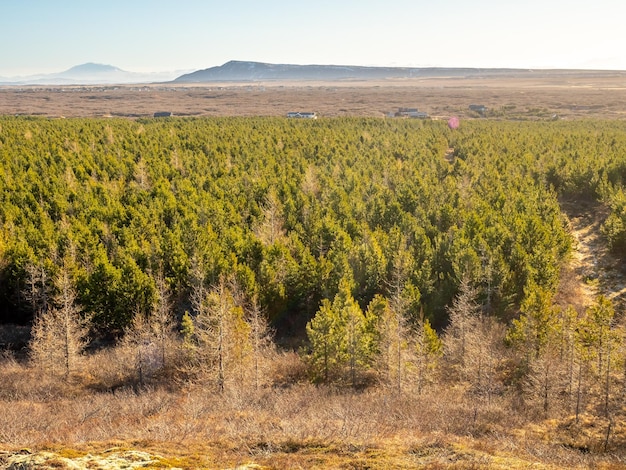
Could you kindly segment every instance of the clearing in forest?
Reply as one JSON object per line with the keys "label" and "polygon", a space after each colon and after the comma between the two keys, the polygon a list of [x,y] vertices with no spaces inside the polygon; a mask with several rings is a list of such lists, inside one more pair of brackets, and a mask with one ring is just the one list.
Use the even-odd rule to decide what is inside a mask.
{"label": "clearing in forest", "polygon": [[584,308],[593,304],[598,295],[604,295],[612,301],[616,310],[621,311],[626,304],[626,277],[623,267],[623,262],[609,251],[606,238],[603,236],[601,228],[608,214],[607,208],[596,202],[564,201],[561,206],[569,221],[573,242],[572,259],[569,269],[564,272],[562,277],[561,296],[564,303],[572,304],[578,308]]}

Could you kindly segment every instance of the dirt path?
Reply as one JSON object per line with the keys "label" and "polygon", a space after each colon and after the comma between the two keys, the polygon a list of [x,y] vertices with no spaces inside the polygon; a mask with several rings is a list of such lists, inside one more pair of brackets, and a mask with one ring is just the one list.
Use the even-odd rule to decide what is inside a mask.
{"label": "dirt path", "polygon": [[573,239],[572,260],[568,268],[564,270],[559,294],[557,300],[563,303],[573,305],[578,309],[583,309],[594,303],[598,295],[603,294],[612,300],[617,312],[623,311],[626,306],[626,273],[623,267],[623,262],[608,251],[606,240],[602,234],[601,227],[608,214],[606,208],[597,203],[574,201],[565,201],[560,205],[568,218]]}

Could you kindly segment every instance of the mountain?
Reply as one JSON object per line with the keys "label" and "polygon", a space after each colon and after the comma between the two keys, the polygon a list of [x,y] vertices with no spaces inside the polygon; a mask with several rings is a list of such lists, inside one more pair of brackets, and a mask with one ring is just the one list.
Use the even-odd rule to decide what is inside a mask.
{"label": "mountain", "polygon": [[441,77],[457,76],[461,77],[511,73],[516,69],[445,68],[437,67],[425,68],[391,67],[345,66],[337,65],[299,65],[238,61],[230,61],[222,65],[197,71],[180,76],[173,82],[188,83],[196,83],[222,81],[296,80],[360,80],[398,78]]}
{"label": "mountain", "polygon": [[92,63],[87,63],[78,65],[59,73],[21,77],[0,78],[0,85],[84,85],[117,84],[147,83],[162,82],[170,81],[180,75],[181,71],[173,72],[145,73],[139,73],[126,71],[111,65]]}
{"label": "mountain", "polygon": [[110,65],[91,63],[78,65],[58,74],[55,74],[49,77],[57,80],[83,84],[88,83],[122,83],[126,82],[133,77],[132,73]]}
{"label": "mountain", "polygon": [[88,77],[107,76],[124,74],[128,73],[117,67],[110,65],[91,63],[87,63],[75,66],[57,75],[70,78],[74,77]]}
{"label": "mountain", "polygon": [[236,61],[230,61],[222,65],[200,70],[180,76],[173,81],[177,83],[194,83],[235,81],[246,82],[280,80],[308,80],[319,81],[427,78],[475,78],[498,77],[546,77],[580,75],[591,76],[624,73],[619,71],[578,69],[570,69],[475,68],[425,67],[377,67],[359,66],[274,64],[258,62]]}

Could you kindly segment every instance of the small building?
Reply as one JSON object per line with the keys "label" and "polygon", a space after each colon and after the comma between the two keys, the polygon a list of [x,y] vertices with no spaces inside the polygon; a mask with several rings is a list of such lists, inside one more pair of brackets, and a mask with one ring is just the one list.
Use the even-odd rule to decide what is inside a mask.
{"label": "small building", "polygon": [[154,118],[172,117],[172,112],[164,111],[160,112],[155,112],[154,114]]}
{"label": "small building", "polygon": [[420,119],[428,118],[428,114],[422,111],[420,111],[416,108],[402,108],[401,106],[395,114],[395,117],[422,118]]}
{"label": "small building", "polygon": [[488,108],[484,105],[478,104],[470,104],[469,108],[470,110],[484,115],[486,113],[487,109]]}
{"label": "small building", "polygon": [[317,116],[315,112],[288,112],[287,115],[288,118],[298,118],[313,119],[317,119]]}

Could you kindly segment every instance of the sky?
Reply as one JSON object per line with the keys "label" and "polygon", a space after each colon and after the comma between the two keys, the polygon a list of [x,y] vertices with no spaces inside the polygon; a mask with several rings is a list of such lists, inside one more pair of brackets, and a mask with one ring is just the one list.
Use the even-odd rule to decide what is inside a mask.
{"label": "sky", "polygon": [[623,25],[626,3],[622,0],[531,0],[517,1],[495,0],[222,0],[0,0],[0,76],[8,77],[59,72],[89,62],[111,65],[134,72],[192,71],[221,65],[231,60],[255,61],[272,63],[426,67],[529,68],[570,68],[626,70],[626,29]]}

